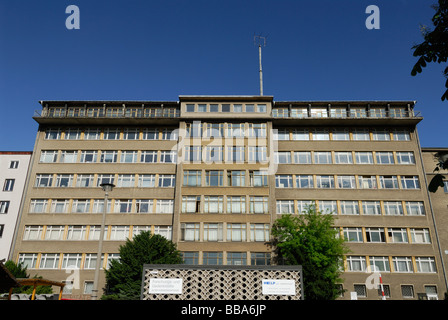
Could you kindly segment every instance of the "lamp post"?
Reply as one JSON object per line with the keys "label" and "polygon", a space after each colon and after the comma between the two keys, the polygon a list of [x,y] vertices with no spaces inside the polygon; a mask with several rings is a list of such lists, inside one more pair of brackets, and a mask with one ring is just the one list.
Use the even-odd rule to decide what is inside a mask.
{"label": "lamp post", "polygon": [[100,233],[99,240],[97,256],[95,271],[94,280],[94,284],[92,292],[92,297],[91,295],[92,300],[97,300],[98,298],[99,275],[100,271],[101,259],[103,243],[104,234],[105,230],[105,222],[107,209],[108,197],[108,193],[112,191],[115,185],[110,183],[103,183],[100,185],[105,193],[103,209],[102,221],[100,229]]}

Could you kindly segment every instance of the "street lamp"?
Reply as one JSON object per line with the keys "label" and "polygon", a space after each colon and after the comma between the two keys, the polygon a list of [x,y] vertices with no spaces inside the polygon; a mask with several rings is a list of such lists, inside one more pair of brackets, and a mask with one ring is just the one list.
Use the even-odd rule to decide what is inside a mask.
{"label": "street lamp", "polygon": [[103,209],[102,221],[100,229],[100,233],[99,240],[97,256],[95,271],[94,280],[94,284],[92,292],[92,297],[91,295],[92,300],[97,300],[98,298],[99,275],[100,271],[101,259],[103,243],[105,225],[105,221],[107,209],[108,197],[108,193],[112,191],[115,185],[110,183],[102,183],[100,185],[105,193]]}

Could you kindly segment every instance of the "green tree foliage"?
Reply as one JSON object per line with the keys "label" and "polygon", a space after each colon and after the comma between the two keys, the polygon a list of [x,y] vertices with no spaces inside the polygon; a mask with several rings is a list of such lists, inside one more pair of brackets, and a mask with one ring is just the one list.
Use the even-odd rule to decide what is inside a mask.
{"label": "green tree foliage", "polygon": [[302,265],[303,270],[304,296],[306,300],[335,300],[340,293],[342,280],[340,277],[342,268],[343,256],[347,251],[343,240],[338,235],[338,231],[334,229],[333,224],[334,220],[332,214],[323,214],[316,209],[315,206],[309,206],[300,216],[284,215],[279,219],[275,221],[272,230],[273,239],[271,243],[275,252],[274,263],[281,265]]}
{"label": "green tree foliage", "polygon": [[134,237],[132,241],[128,239],[124,245],[120,246],[119,252],[120,254],[120,260],[111,260],[110,268],[106,271],[106,281],[107,293],[102,299],[138,300],[140,298],[143,264],[176,264],[183,263],[180,254],[173,242],[160,235],[153,235],[149,232],[142,232]]}
{"label": "green tree foliage", "polygon": [[[412,77],[422,72],[422,68],[426,67],[427,63],[432,62],[442,63],[443,62],[447,62],[448,56],[448,0],[439,0],[437,5],[432,6],[437,11],[431,20],[435,28],[432,30],[425,26],[421,27],[422,33],[425,41],[412,47],[414,50],[413,56],[420,57],[414,66],[411,72]],[[444,75],[447,79],[445,85],[447,89],[442,96],[441,99],[443,101],[448,99],[448,66],[444,70]]]}
{"label": "green tree foliage", "polygon": [[[29,276],[27,273],[27,267],[20,263],[16,263],[10,260],[7,260],[4,265],[8,270],[16,279],[20,279],[29,278]],[[13,294],[19,293],[28,294],[32,294],[33,290],[33,286],[21,286],[13,289]],[[52,286],[36,286],[36,294],[49,294],[53,293]],[[43,278],[36,275],[35,274],[34,278]]]}

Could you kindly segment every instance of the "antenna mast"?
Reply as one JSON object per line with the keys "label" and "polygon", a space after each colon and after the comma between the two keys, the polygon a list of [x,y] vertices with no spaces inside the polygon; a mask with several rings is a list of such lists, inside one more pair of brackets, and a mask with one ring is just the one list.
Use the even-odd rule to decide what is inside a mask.
{"label": "antenna mast", "polygon": [[261,47],[264,46],[262,47],[266,46],[266,37],[259,35],[254,35],[254,44],[257,45],[258,43],[259,55],[259,68],[260,88],[260,96],[263,96],[263,81],[262,62],[262,51]]}

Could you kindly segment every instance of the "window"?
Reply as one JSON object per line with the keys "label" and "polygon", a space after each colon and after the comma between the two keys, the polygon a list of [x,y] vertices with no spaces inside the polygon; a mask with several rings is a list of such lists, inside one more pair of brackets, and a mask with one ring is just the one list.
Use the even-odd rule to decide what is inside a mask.
{"label": "window", "polygon": [[45,240],[63,240],[64,233],[65,229],[65,227],[60,225],[50,225],[46,227],[45,238]]}
{"label": "window", "polygon": [[292,179],[292,175],[276,175],[275,179],[276,181],[276,188],[292,188],[293,186]]}
{"label": "window", "polygon": [[367,228],[365,229],[366,237],[366,242],[373,243],[385,243],[385,235],[384,228]]}
{"label": "window", "polygon": [[195,110],[195,105],[193,104],[187,104],[186,107],[186,112],[194,112]]}
{"label": "window", "polygon": [[331,152],[314,152],[314,163],[317,164],[331,164],[332,162]]}
{"label": "window", "polygon": [[156,163],[157,161],[157,151],[142,151],[141,153],[140,162],[145,163]]}
{"label": "window", "polygon": [[223,196],[204,196],[204,213],[208,213],[212,214],[217,213],[223,213]]}
{"label": "window", "polygon": [[263,113],[265,113],[267,109],[265,104],[257,104],[256,107],[256,112]]}
{"label": "window", "polygon": [[83,163],[93,163],[97,162],[97,151],[81,151],[81,155],[80,162]]}
{"label": "window", "polygon": [[397,189],[398,187],[398,181],[397,176],[379,176],[380,184],[381,188],[386,189]]}
{"label": "window", "polygon": [[18,263],[22,263],[24,267],[25,267],[28,269],[34,269],[36,268],[37,260],[37,253],[20,253],[19,256]]}
{"label": "window", "polygon": [[181,240],[184,241],[199,241],[200,228],[200,224],[198,223],[181,223]]}
{"label": "window", "polygon": [[5,184],[3,186],[3,191],[13,191],[14,189],[14,184],[16,180],[14,179],[5,179]]}
{"label": "window", "polygon": [[115,174],[99,174],[98,176],[97,183],[97,187],[100,187],[102,183],[103,184],[115,184]]}
{"label": "window", "polygon": [[63,253],[62,268],[63,269],[78,269],[81,267],[82,255],[81,253],[65,253],[64,255]]}
{"label": "window", "polygon": [[70,200],[54,199],[53,199],[51,203],[50,212],[53,213],[68,213],[69,201]]}
{"label": "window", "polygon": [[353,160],[352,153],[350,152],[335,152],[335,163],[338,164],[353,164]]}
{"label": "window", "polygon": [[261,214],[268,213],[268,197],[256,196],[251,196],[250,199],[250,213],[257,214]]}
{"label": "window", "polygon": [[221,223],[204,223],[203,230],[203,241],[222,241],[223,239],[223,224]]}
{"label": "window", "polygon": [[347,111],[345,107],[331,107],[330,112],[330,116],[333,118],[343,118],[347,117]]}
{"label": "window", "polygon": [[403,215],[403,209],[401,201],[384,201],[384,206],[385,214],[388,215]]}
{"label": "window", "polygon": [[81,131],[80,129],[76,129],[70,128],[65,131],[65,139],[68,140],[77,140],[81,139]]}
{"label": "window", "polygon": [[373,164],[373,156],[372,152],[355,152],[356,163],[359,164]]}
{"label": "window", "polygon": [[247,263],[247,253],[245,252],[227,252],[227,265],[246,265]]}
{"label": "window", "polygon": [[412,285],[402,285],[401,287],[402,297],[405,298],[414,298],[414,290]]}
{"label": "window", "polygon": [[43,150],[42,153],[41,151],[40,162],[45,163],[55,163],[57,159],[58,151],[56,150]]}
{"label": "window", "polygon": [[411,239],[412,243],[424,244],[428,244],[431,243],[429,231],[428,229],[420,229],[412,228],[410,229]]}
{"label": "window", "polygon": [[193,162],[197,163],[201,161],[202,157],[202,151],[201,153],[202,147],[200,146],[187,146],[185,147],[185,151],[184,160],[187,162]]}
{"label": "window", "polygon": [[154,204],[153,200],[145,199],[137,199],[136,202],[136,212],[139,213],[153,213],[153,204]]}
{"label": "window", "polygon": [[237,187],[242,187],[246,186],[245,177],[246,179],[246,171],[244,170],[233,170],[227,172],[227,184],[228,186]]}
{"label": "window", "polygon": [[90,200],[80,200],[77,199],[73,200],[71,211],[73,213],[88,213],[90,210]]}
{"label": "window", "polygon": [[444,192],[447,193],[448,193],[448,181],[443,181],[444,187]]}
{"label": "window", "polygon": [[394,270],[395,272],[399,272],[408,273],[413,272],[413,268],[412,261],[411,257],[392,257],[392,259]]}
{"label": "window", "polygon": [[347,256],[346,260],[347,262],[347,271],[356,272],[364,272],[366,269],[366,258],[363,256]]}
{"label": "window", "polygon": [[372,133],[373,140],[380,141],[389,141],[390,139],[390,135],[388,130],[384,130],[374,129]]}
{"label": "window", "polygon": [[282,141],[286,141],[290,140],[289,133],[289,129],[278,129],[277,133],[274,135],[274,139],[277,140]]}
{"label": "window", "polygon": [[340,204],[341,214],[346,215],[358,215],[360,214],[359,209],[359,205],[358,201],[340,201]]}
{"label": "window", "polygon": [[[266,137],[266,123],[249,123],[248,126],[249,133],[249,137]],[[247,104],[246,106],[246,113],[247,111]]]}
{"label": "window", "polygon": [[275,155],[276,163],[281,164],[290,164],[291,162],[291,153],[288,151],[284,152],[275,152]]}
{"label": "window", "polygon": [[139,129],[124,129],[123,135],[123,139],[126,140],[138,140],[139,138]]}
{"label": "window", "polygon": [[175,175],[173,174],[161,174],[163,175],[159,175],[158,184],[159,187],[175,187]]}
{"label": "window", "polygon": [[390,267],[389,258],[385,256],[370,256],[370,265],[372,269],[371,271],[374,272],[390,272]]}
{"label": "window", "polygon": [[227,223],[227,241],[237,242],[246,241],[246,224],[244,223]]}
{"label": "window", "polygon": [[227,196],[227,213],[243,214],[246,213],[246,196]]}
{"label": "window", "polygon": [[[48,201],[43,199],[35,199],[31,200],[30,208],[30,212],[33,213],[43,213],[47,211],[47,209]],[[9,206],[9,203],[8,204]]]}
{"label": "window", "polygon": [[260,252],[251,252],[251,265],[270,265],[271,256],[270,253]]}
{"label": "window", "polygon": [[395,129],[393,132],[393,139],[397,141],[410,141],[410,134],[409,130],[403,130]]}
{"label": "window", "polygon": [[360,118],[365,118],[367,116],[366,109],[365,107],[350,107],[350,115],[351,117]]}
{"label": "window", "polygon": [[388,228],[388,232],[389,240],[390,243],[408,243],[408,238],[406,228]]}
{"label": "window", "polygon": [[69,227],[68,225],[67,240],[85,240],[86,238],[86,226],[78,226],[70,225]]}
{"label": "window", "polygon": [[310,140],[309,130],[307,129],[293,129],[292,134],[292,140],[300,140],[305,141]]}
{"label": "window", "polygon": [[183,196],[182,199],[182,213],[199,213],[200,211],[200,196]]}
{"label": "window", "polygon": [[228,146],[227,149],[227,155],[226,162],[237,163],[243,163],[245,160],[245,147],[243,146]]}
{"label": "window", "polygon": [[223,186],[223,172],[221,169],[220,171],[216,170],[211,170],[213,171],[205,171],[205,185],[208,186]]}
{"label": "window", "polygon": [[222,123],[206,123],[205,125],[206,129],[204,135],[206,137],[223,137],[224,135],[224,124]]}
{"label": "window", "polygon": [[302,214],[307,211],[309,207],[311,207],[315,205],[315,202],[311,200],[297,200],[297,210],[298,214]]}
{"label": "window", "polygon": [[201,186],[201,177],[202,171],[200,170],[187,170],[185,171],[184,172],[184,176],[183,185],[186,186],[193,187],[197,186]]}
{"label": "window", "polygon": [[328,116],[327,108],[311,107],[310,109],[311,113],[311,117],[321,118],[325,117],[329,117]]}
{"label": "window", "polygon": [[173,151],[161,151],[160,162],[161,163],[176,163],[177,157],[177,152]]}
{"label": "window", "polygon": [[335,200],[319,200],[319,210],[324,214],[337,214],[338,209],[337,208],[337,201]]}
{"label": "window", "polygon": [[296,175],[296,187],[299,188],[313,188],[314,186],[313,176],[311,175]]}
{"label": "window", "polygon": [[420,189],[420,186],[418,176],[401,176],[401,185],[402,189]]}
{"label": "window", "polygon": [[393,153],[391,152],[376,152],[376,160],[377,164],[394,164],[394,160]]}
{"label": "window", "polygon": [[168,200],[157,200],[157,202],[156,213],[167,214],[173,214],[174,210],[174,200],[170,200],[172,199]]}
{"label": "window", "polygon": [[311,159],[311,152],[294,152],[294,160],[296,164],[309,164],[312,162]]}
{"label": "window", "polygon": [[329,140],[329,131],[326,129],[315,129],[312,134],[313,140],[320,141]]}
{"label": "window", "polygon": [[255,242],[262,242],[269,241],[270,237],[269,224],[261,224],[255,223],[257,224],[250,224],[250,241]]}
{"label": "window", "polygon": [[337,178],[338,184],[338,188],[351,189],[355,189],[356,187],[355,176],[338,176]]}
{"label": "window", "polygon": [[332,139],[336,141],[346,141],[350,140],[350,136],[349,131],[348,129],[334,129],[332,133]]}
{"label": "window", "polygon": [[123,188],[127,188],[134,187],[135,183],[135,175],[133,174],[119,174],[118,176],[117,183],[116,187]]}
{"label": "window", "polygon": [[414,153],[412,152],[396,152],[397,162],[399,164],[415,164],[415,160]]}
{"label": "window", "polygon": [[355,141],[366,141],[370,140],[370,136],[369,131],[368,129],[354,129],[352,132],[354,142]]}
{"label": "window", "polygon": [[110,240],[123,241],[129,238],[129,235],[130,227],[128,226],[114,225],[116,226],[111,226],[110,239]]}
{"label": "window", "polygon": [[362,228],[358,227],[350,228],[351,227],[347,227],[343,228],[344,239],[349,242],[363,242],[363,239]]}
{"label": "window", "polygon": [[208,164],[213,163],[221,163],[223,160],[223,147],[221,146],[205,146],[204,149],[205,159],[203,159],[204,162]]}
{"label": "window", "polygon": [[100,129],[86,129],[84,133],[84,139],[87,140],[99,140],[100,138],[100,133],[101,133]]}
{"label": "window", "polygon": [[219,105],[217,104],[210,104],[210,112],[219,112]]}
{"label": "window", "polygon": [[12,169],[17,169],[19,165],[19,161],[10,161],[10,163],[9,168]]}
{"label": "window", "polygon": [[103,140],[119,140],[120,138],[120,130],[118,129],[108,129],[110,128],[104,130]]}
{"label": "window", "polygon": [[276,204],[277,210],[276,209],[277,214],[294,214],[294,200],[277,200]]}
{"label": "window", "polygon": [[386,112],[385,108],[371,107],[369,111],[370,113],[370,117],[373,118],[382,118],[386,117]]}
{"label": "window", "polygon": [[0,201],[0,212],[1,214],[5,214],[9,212],[8,211],[10,205],[10,201]]}
{"label": "window", "polygon": [[[86,254],[84,264],[84,269],[95,269],[97,261],[97,254],[95,253],[91,253],[93,254]],[[85,287],[84,291],[85,293],[90,291],[91,294],[93,288],[93,282],[86,281],[85,283]],[[104,267],[103,266],[104,253],[101,256],[101,261],[100,268]],[[92,284],[89,289],[89,283],[92,283]]]}
{"label": "window", "polygon": [[38,174],[37,173],[34,187],[51,187],[53,182],[53,174]]}
{"label": "window", "polygon": [[316,187],[319,188],[333,188],[335,187],[334,176],[326,175],[317,175],[316,178]]}
{"label": "window", "polygon": [[362,201],[363,214],[366,215],[381,215],[381,208],[380,201]]}
{"label": "window", "polygon": [[56,176],[56,180],[55,187],[72,187],[73,185],[74,174],[59,174],[57,175]]}
{"label": "window", "polygon": [[250,186],[253,187],[263,187],[268,185],[267,178],[267,172],[261,171],[249,171],[250,182]]}
{"label": "window", "polygon": [[[102,151],[101,153],[100,162],[105,163],[113,163],[117,162],[118,156],[118,151]],[[122,159],[123,161],[123,156]]]}
{"label": "window", "polygon": [[298,118],[307,118],[308,116],[308,111],[307,107],[295,107],[291,108],[291,117]]}
{"label": "window", "polygon": [[377,183],[376,176],[358,176],[359,187],[363,189],[377,189]]}
{"label": "window", "polygon": [[[171,240],[172,238],[172,226],[161,226],[158,225],[154,226],[154,234],[158,234],[165,237],[166,239]],[[134,227],[135,229],[135,226]]]}
{"label": "window", "polygon": [[245,131],[245,124],[243,123],[228,123],[227,126],[227,137],[233,137],[240,138],[244,137]]}
{"label": "window", "polygon": [[41,240],[42,238],[43,230],[43,226],[25,226],[25,232],[24,230],[23,240]]}
{"label": "window", "polygon": [[47,129],[45,133],[45,139],[50,140],[54,140],[61,139],[61,130],[59,129]]}
{"label": "window", "polygon": [[419,201],[406,201],[405,205],[406,207],[407,213],[408,215],[423,216],[425,215],[425,210],[423,202]]}
{"label": "window", "polygon": [[62,151],[61,152],[61,156],[59,161],[62,163],[76,163],[77,161],[78,151],[68,151],[64,150]]}
{"label": "window", "polygon": [[114,211],[116,213],[128,213],[132,212],[132,200],[115,200]]}
{"label": "window", "polygon": [[254,112],[254,105],[252,104],[246,104],[245,107],[245,111],[249,113],[250,112]]}
{"label": "window", "polygon": [[258,162],[266,163],[267,161],[267,148],[263,146],[249,146],[248,149],[248,159],[249,163],[253,163]]}
{"label": "window", "polygon": [[76,183],[75,187],[92,187],[93,185],[94,175],[92,174],[78,174],[77,176]]}
{"label": "window", "polygon": [[[136,163],[138,158],[137,157],[137,151],[122,151],[121,154],[120,162],[123,163]],[[113,154],[113,156],[110,155],[107,159],[112,161],[103,161],[106,162],[116,162],[116,154]],[[112,153],[114,152],[113,150]]]}
{"label": "window", "polygon": [[238,113],[242,112],[242,104],[234,104],[233,107],[233,112],[237,112]]}

